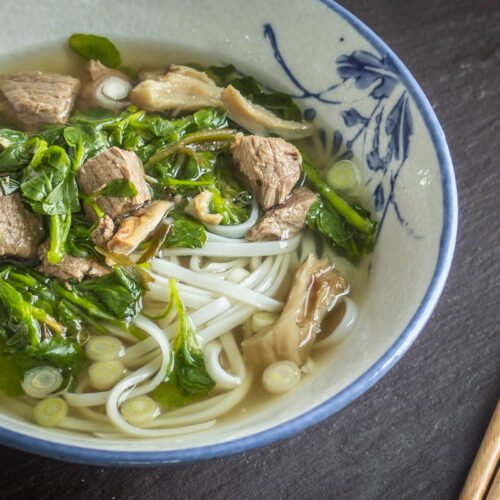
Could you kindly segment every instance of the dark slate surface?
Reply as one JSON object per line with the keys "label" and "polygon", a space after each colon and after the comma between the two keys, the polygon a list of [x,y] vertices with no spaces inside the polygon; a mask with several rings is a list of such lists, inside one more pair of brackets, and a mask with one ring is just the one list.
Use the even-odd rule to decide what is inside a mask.
{"label": "dark slate surface", "polygon": [[458,494],[500,394],[499,219],[500,173],[500,3],[496,0],[421,0],[415,3],[398,0],[347,0],[342,3],[386,40],[412,71],[434,105],[449,141],[456,167],[461,208],[459,238],[453,268],[443,296],[427,327],[407,355],[373,388],[341,412],[298,435],[259,450],[199,464],[145,469],[105,468],[68,464],[0,447],[0,498],[124,498],[171,499],[190,498],[298,499],[321,498],[362,499],[454,499]]}

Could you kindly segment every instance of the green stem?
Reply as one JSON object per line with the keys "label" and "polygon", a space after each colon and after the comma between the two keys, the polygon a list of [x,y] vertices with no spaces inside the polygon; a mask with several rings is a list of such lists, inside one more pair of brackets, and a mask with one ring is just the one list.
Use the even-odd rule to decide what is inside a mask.
{"label": "green stem", "polygon": [[68,236],[71,224],[71,213],[63,215],[58,214],[50,216],[50,248],[47,255],[48,262],[51,264],[56,264],[61,261],[65,254],[65,243]]}
{"label": "green stem", "polygon": [[333,207],[336,210],[344,217],[347,222],[362,232],[369,235],[374,233],[376,227],[376,223],[361,216],[326,183],[319,174],[318,170],[309,160],[302,150],[301,152],[303,159],[302,168],[307,178]]}
{"label": "green stem", "polygon": [[234,138],[237,132],[235,129],[207,129],[187,134],[181,139],[181,140],[165,149],[154,154],[148,161],[149,164],[154,164],[177,152],[187,145],[198,142],[229,140]]}
{"label": "green stem", "polygon": [[108,321],[113,324],[121,326],[123,322],[117,321],[115,317],[103,311],[98,307],[94,304],[88,300],[82,297],[73,294],[62,286],[56,283],[53,283],[53,287],[56,292],[67,300],[75,305],[84,309],[91,315],[98,318]]}

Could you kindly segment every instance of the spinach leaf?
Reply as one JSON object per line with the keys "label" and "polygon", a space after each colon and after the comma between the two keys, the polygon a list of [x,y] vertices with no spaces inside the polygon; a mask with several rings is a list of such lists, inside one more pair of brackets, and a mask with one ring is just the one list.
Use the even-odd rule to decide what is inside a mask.
{"label": "spinach leaf", "polygon": [[170,410],[184,406],[188,404],[199,400],[204,397],[204,393],[187,393],[178,383],[177,378],[174,371],[169,376],[169,380],[163,382],[156,387],[151,393],[152,397],[162,405],[166,409]]}
{"label": "spinach leaf", "polygon": [[6,176],[4,177],[0,177],[0,188],[1,194],[2,192],[4,196],[8,196],[12,194],[20,189],[20,182],[16,179],[10,176]]}
{"label": "spinach leaf", "polygon": [[30,161],[32,155],[30,151],[34,142],[26,135],[18,131],[4,128],[5,129],[0,129],[0,139],[3,139],[8,146],[0,151],[0,173],[5,172],[15,172],[25,167]]}
{"label": "spinach leaf", "polygon": [[68,43],[69,47],[79,55],[88,60],[97,60],[109,68],[115,68],[119,67],[122,61],[119,51],[116,47],[108,38],[90,34],[74,34],[69,38]]}
{"label": "spinach leaf", "polygon": [[172,231],[169,237],[165,240],[164,247],[202,248],[206,241],[206,232],[202,224],[194,220],[181,216],[174,221]]}
{"label": "spinach leaf", "polygon": [[354,258],[358,257],[359,253],[356,243],[353,237],[353,231],[342,217],[335,210],[320,199],[317,199],[311,206],[307,215],[307,223],[310,228],[319,231],[331,243],[344,249]]}
{"label": "spinach leaf", "polygon": [[175,280],[171,278],[170,283],[171,298],[177,309],[179,317],[179,331],[174,341],[173,349],[174,353],[173,365],[167,381],[162,383],[152,394],[160,402],[169,408],[184,405],[211,392],[215,386],[215,382],[211,378],[205,369],[203,353],[195,336],[190,319],[180,298]]}
{"label": "spinach leaf", "polygon": [[90,200],[100,196],[109,197],[132,197],[137,196],[138,192],[134,184],[130,180],[124,179],[115,179],[106,184],[104,188],[90,196]]}
{"label": "spinach leaf", "polygon": [[145,290],[137,277],[125,267],[115,266],[112,273],[105,276],[76,283],[72,287],[72,292],[83,297],[101,308],[102,310],[110,312],[114,317],[128,324],[138,313],[142,308],[142,296]]}

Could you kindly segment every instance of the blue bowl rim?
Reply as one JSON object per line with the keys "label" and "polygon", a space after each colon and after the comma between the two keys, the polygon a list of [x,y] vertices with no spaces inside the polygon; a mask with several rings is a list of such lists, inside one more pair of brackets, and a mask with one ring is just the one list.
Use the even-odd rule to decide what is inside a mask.
{"label": "blue bowl rim", "polygon": [[343,7],[332,0],[319,0],[346,20],[381,53],[387,53],[392,57],[401,76],[401,80],[406,86],[418,107],[431,136],[439,161],[443,193],[444,214],[439,253],[436,268],[430,284],[421,304],[412,319],[396,341],[378,361],[342,391],[306,413],[280,425],[253,435],[219,444],[179,450],[161,451],[111,451],[59,444],[26,435],[0,427],[0,442],[11,447],[53,458],[80,463],[106,465],[150,465],[166,463],[185,463],[234,454],[266,445],[297,433],[337,412],[346,406],[376,383],[397,362],[413,343],[422,330],[433,311],[442,292],[451,267],[456,241],[458,222],[458,200],[454,169],[448,146],[442,129],[429,101],[411,73],[385,42],[361,21]]}

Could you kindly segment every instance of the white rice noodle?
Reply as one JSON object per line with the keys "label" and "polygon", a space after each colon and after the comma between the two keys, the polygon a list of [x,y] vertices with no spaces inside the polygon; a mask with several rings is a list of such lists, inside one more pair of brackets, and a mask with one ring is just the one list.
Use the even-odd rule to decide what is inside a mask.
{"label": "white rice noodle", "polygon": [[341,321],[333,331],[325,338],[314,344],[314,348],[326,348],[332,347],[343,341],[349,334],[357,320],[358,316],[358,312],[356,304],[348,297],[344,297],[343,299],[345,306],[345,311]]}
{"label": "white rice noodle", "polygon": [[[185,283],[197,286],[201,288],[213,291],[241,302],[244,302],[259,309],[272,312],[276,312],[282,309],[283,303],[249,289],[241,285],[232,283],[213,277],[199,274],[182,267],[160,259],[154,259],[152,262],[153,271],[166,276],[175,278]],[[161,283],[160,276],[156,280]]]}
{"label": "white rice noodle", "polygon": [[[193,312],[190,316],[192,323],[196,327],[205,323],[229,309],[231,304],[225,297],[220,297],[206,306],[198,310]],[[154,338],[150,337],[137,344],[126,349],[125,354],[121,359],[122,363],[127,366],[133,362],[139,357],[159,348]],[[178,323],[176,322],[163,331],[164,335],[170,339],[176,336],[178,329]]]}
{"label": "white rice noodle", "polygon": [[235,268],[243,268],[248,264],[249,260],[248,258],[238,258],[220,262],[209,262],[202,266],[202,257],[196,255],[192,255],[190,261],[190,268],[192,271],[207,274],[222,274]]}
{"label": "white rice noodle", "polygon": [[233,389],[242,383],[242,377],[231,374],[222,367],[220,363],[220,354],[223,346],[216,340],[209,343],[206,347],[204,353],[205,368],[212,379],[216,382],[217,386],[223,389]]}
{"label": "white rice noodle", "polygon": [[257,270],[260,266],[262,261],[262,258],[259,256],[255,256],[250,258],[250,270],[253,272]]}
{"label": "white rice noodle", "polygon": [[138,343],[139,339],[129,332],[115,325],[108,323],[103,323],[102,327],[103,326],[111,333],[115,336],[123,339],[129,342],[134,343]]}
{"label": "white rice noodle", "polygon": [[215,225],[204,223],[207,230],[211,233],[225,237],[230,238],[239,238],[243,237],[248,230],[253,226],[254,226],[258,219],[259,213],[257,202],[253,198],[252,200],[251,212],[248,219],[243,223],[235,225]]}
{"label": "white rice noodle", "polygon": [[[254,307],[239,305],[235,305],[215,320],[211,321],[206,327],[198,332],[198,336],[204,345],[241,324],[245,322],[257,309]],[[289,254],[276,259],[272,269],[256,287],[257,291],[272,295],[278,290],[287,272],[290,259]]]}
{"label": "white rice noodle", "polygon": [[277,255],[296,250],[303,235],[299,234],[290,239],[279,241],[266,241],[237,243],[229,242],[219,242],[207,241],[202,248],[171,248],[163,250],[162,256],[191,255],[218,257],[242,257],[265,256]]}

